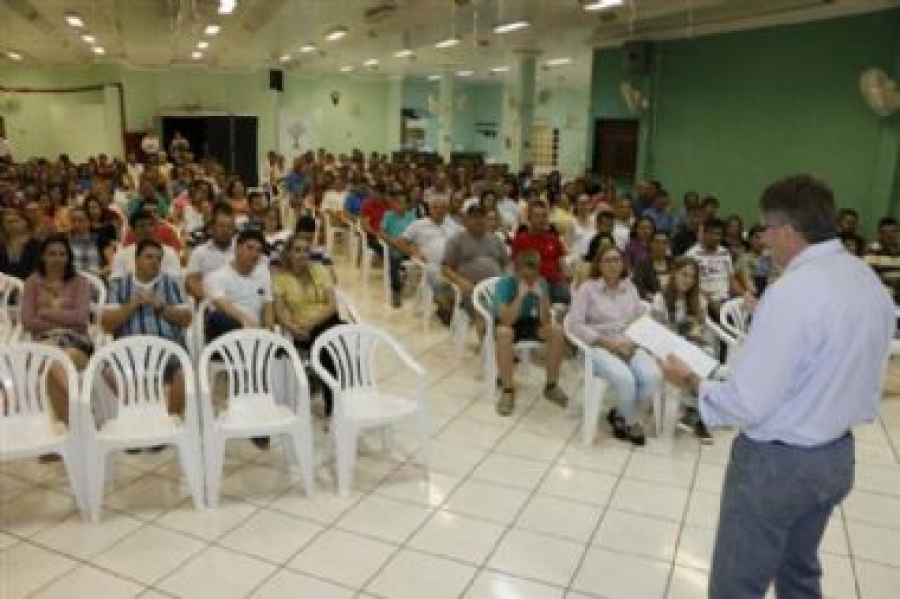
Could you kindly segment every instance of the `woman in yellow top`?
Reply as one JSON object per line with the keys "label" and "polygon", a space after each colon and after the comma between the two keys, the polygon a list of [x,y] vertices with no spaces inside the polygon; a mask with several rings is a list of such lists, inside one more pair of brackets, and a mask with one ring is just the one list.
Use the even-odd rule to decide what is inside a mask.
{"label": "woman in yellow top", "polygon": [[[302,352],[309,352],[317,336],[333,326],[343,324],[339,317],[331,275],[325,266],[310,259],[311,246],[308,240],[295,233],[288,241],[281,255],[281,268],[274,271],[272,278],[275,298],[276,321],[292,338],[296,347]],[[333,395],[327,386],[323,386],[326,416],[331,416]],[[331,373],[336,375],[336,369],[326,351],[322,356],[322,365]]]}

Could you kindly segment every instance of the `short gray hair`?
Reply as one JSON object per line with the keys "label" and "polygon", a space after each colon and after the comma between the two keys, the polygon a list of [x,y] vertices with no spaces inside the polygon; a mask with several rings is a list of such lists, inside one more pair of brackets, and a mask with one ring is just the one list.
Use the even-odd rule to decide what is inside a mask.
{"label": "short gray hair", "polygon": [[833,192],[827,184],[809,175],[799,174],[782,179],[771,184],[763,192],[759,202],[760,210],[762,214],[774,217],[781,224],[789,224],[810,243],[817,243],[835,238],[836,234],[836,212]]}

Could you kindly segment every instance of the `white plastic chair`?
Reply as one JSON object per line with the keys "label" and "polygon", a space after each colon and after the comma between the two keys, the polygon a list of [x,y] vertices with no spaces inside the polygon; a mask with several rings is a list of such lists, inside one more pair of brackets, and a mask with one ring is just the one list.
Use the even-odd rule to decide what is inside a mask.
{"label": "white plastic chair", "polygon": [[[108,343],[94,353],[85,369],[81,403],[85,412],[85,444],[91,518],[96,522],[100,517],[105,481],[112,475],[110,453],[119,450],[148,448],[160,445],[175,445],[195,508],[203,507],[202,465],[199,418],[197,404],[194,369],[186,351],[175,343],[156,336],[129,336]],[[184,412],[181,416],[168,413],[166,373],[177,366],[184,378],[185,396]],[[114,401],[112,410],[100,409],[99,402]]]}
{"label": "white plastic chair", "polygon": [[363,284],[363,291],[368,295],[369,292],[368,285],[373,264],[376,257],[375,253],[368,245],[367,235],[358,222],[354,224],[354,235],[356,239],[356,245],[359,253],[358,278]]}
{"label": "white plastic chair", "polygon": [[[364,429],[387,427],[402,419],[415,418],[417,425],[419,458],[428,473],[429,422],[426,392],[426,371],[401,346],[397,341],[385,332],[372,326],[356,324],[333,327],[319,337],[313,345],[311,356],[313,368],[322,381],[332,389],[334,400],[332,424],[336,453],[338,492],[346,495],[351,488],[356,458],[358,436]],[[398,359],[416,382],[415,398],[410,399],[380,391],[378,383],[378,350],[384,344]],[[336,378],[322,365],[322,356],[326,351],[336,369]]]}
{"label": "white plastic chair", "polygon": [[749,315],[744,298],[739,297],[727,301],[722,304],[720,308],[719,321],[720,326],[728,333],[739,342],[743,341],[749,327]]}
{"label": "white plastic chair", "polygon": [[338,309],[338,313],[342,321],[349,324],[362,324],[363,320],[358,310],[347,292],[337,287],[333,288]]}
{"label": "white plastic chair", "polygon": [[[482,368],[486,392],[489,398],[494,395],[498,373],[496,354],[494,307],[494,297],[496,286],[502,277],[492,277],[477,284],[473,292],[473,302],[475,308],[484,320],[485,328],[485,334],[481,349]],[[526,340],[515,343],[513,349],[520,356],[521,364],[525,366],[530,365],[530,350],[543,348],[545,344],[539,341]]]}
{"label": "white plastic chair", "polygon": [[[39,457],[46,454],[58,454],[62,458],[77,505],[83,516],[88,515],[87,483],[82,446],[83,432],[78,400],[78,377],[74,366],[68,356],[60,349],[36,343],[25,342],[0,346],[0,462]],[[65,376],[69,397],[69,426],[60,422],[53,416],[48,389],[50,370],[55,367],[61,369]]]}
{"label": "white plastic chair", "polygon": [[0,273],[0,343],[12,343],[21,339],[23,334],[19,313],[24,287],[24,283],[18,278]]}
{"label": "white plastic chair", "polygon": [[[202,409],[207,498],[210,506],[216,507],[218,500],[226,442],[231,439],[283,435],[287,437],[293,460],[298,464],[306,493],[311,495],[314,490],[313,438],[310,417],[309,387],[302,362],[294,346],[281,335],[261,329],[233,331],[216,339],[203,349],[198,366]],[[217,411],[213,399],[211,369],[221,359],[221,366],[227,376],[227,390],[224,408]]]}
{"label": "white plastic chair", "polygon": [[345,249],[347,249],[349,255],[350,238],[352,234],[350,225],[336,225],[331,222],[331,216],[328,214],[323,214],[323,218],[325,231],[325,244],[327,252],[331,256],[335,256],[335,246],[337,237],[341,237],[345,243]]}
{"label": "white plastic chair", "polygon": [[592,445],[594,440],[600,417],[604,397],[608,388],[608,384],[605,379],[596,375],[593,366],[594,359],[597,349],[589,346],[582,340],[572,333],[568,316],[563,321],[564,332],[567,338],[579,351],[583,366],[584,383],[583,388],[583,411],[582,440],[585,445]]}
{"label": "white plastic chair", "polygon": [[90,307],[90,316],[89,335],[96,349],[100,347],[111,338],[104,332],[101,323],[102,312],[107,302],[107,290],[106,283],[100,278],[92,273],[85,271],[79,271],[78,274],[88,280],[92,288],[92,295]]}

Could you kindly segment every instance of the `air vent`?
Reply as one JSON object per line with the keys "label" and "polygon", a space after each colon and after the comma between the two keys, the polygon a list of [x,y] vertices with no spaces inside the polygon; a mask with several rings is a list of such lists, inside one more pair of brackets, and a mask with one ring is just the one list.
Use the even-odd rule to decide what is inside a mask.
{"label": "air vent", "polygon": [[383,2],[382,4],[366,10],[364,13],[364,22],[368,24],[375,24],[380,23],[394,16],[398,8],[396,2]]}

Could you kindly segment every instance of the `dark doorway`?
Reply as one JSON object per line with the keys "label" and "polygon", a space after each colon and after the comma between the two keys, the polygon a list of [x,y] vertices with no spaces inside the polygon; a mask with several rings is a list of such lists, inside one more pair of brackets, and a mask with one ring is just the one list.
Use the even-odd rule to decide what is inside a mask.
{"label": "dark doorway", "polygon": [[593,171],[604,178],[611,178],[618,181],[635,181],[638,152],[639,120],[633,119],[597,119],[595,126],[595,137],[593,161]]}
{"label": "dark doorway", "polygon": [[196,161],[211,157],[223,165],[230,173],[239,175],[246,185],[255,187],[258,183],[257,148],[258,118],[254,116],[232,115],[212,115],[208,116],[162,116],[162,141],[167,151],[176,130],[188,140]]}

